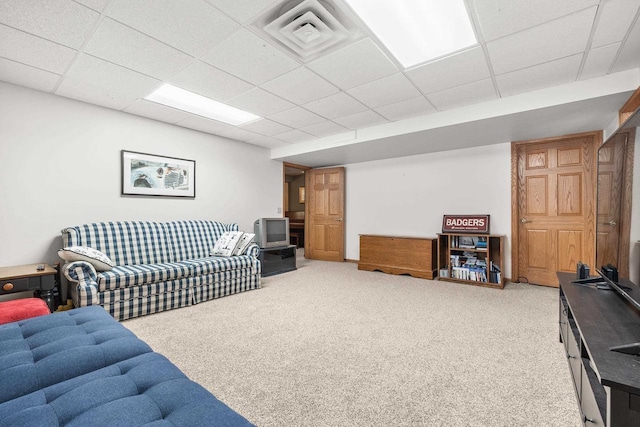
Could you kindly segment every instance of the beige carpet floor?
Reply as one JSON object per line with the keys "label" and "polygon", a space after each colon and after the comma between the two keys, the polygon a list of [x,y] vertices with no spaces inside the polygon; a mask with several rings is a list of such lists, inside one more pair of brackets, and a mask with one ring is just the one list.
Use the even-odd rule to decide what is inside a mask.
{"label": "beige carpet floor", "polygon": [[520,426],[571,427],[581,425],[562,344],[558,341],[558,289],[513,283],[500,290],[357,270],[357,264],[313,261],[298,258],[298,270],[262,279],[263,288],[188,307],[125,321],[124,325],[181,368],[187,375],[258,426]]}

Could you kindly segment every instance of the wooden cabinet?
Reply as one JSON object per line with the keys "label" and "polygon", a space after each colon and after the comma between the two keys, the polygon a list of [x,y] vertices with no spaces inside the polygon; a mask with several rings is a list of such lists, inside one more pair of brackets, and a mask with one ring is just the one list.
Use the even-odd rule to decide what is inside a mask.
{"label": "wooden cabinet", "polygon": [[397,236],[364,235],[360,235],[360,259],[358,265],[358,270],[379,271],[391,274],[406,274],[419,278],[432,279],[437,276],[436,266],[437,240],[433,238],[401,237]]}
{"label": "wooden cabinet", "polygon": [[444,233],[438,235],[438,260],[439,280],[452,281],[503,289],[504,285],[503,267],[504,259],[503,251],[504,245],[504,235],[470,234],[462,234]]}

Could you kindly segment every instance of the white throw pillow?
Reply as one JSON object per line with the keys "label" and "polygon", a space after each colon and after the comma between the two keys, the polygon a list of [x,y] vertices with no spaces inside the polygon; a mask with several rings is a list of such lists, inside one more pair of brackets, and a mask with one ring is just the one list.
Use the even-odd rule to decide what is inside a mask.
{"label": "white throw pillow", "polygon": [[85,261],[91,263],[94,267],[96,271],[108,271],[113,268],[114,264],[107,255],[99,251],[89,247],[75,246],[64,248],[58,251],[58,255],[67,262],[76,261]]}
{"label": "white throw pillow", "polygon": [[251,233],[243,233],[233,253],[233,255],[239,255],[243,254],[246,249],[253,240],[255,236],[255,234]]}
{"label": "white throw pillow", "polygon": [[217,240],[213,249],[210,255],[215,256],[232,256],[237,245],[239,241],[243,234],[243,232],[239,231],[227,231]]}

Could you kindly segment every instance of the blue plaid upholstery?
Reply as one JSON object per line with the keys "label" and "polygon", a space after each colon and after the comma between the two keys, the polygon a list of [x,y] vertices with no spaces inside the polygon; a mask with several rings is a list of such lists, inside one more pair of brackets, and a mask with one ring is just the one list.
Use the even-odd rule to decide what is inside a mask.
{"label": "blue plaid upholstery", "polygon": [[248,270],[231,270],[229,271],[221,272],[206,276],[200,276],[196,277],[196,284],[193,289],[195,303],[199,303],[205,301],[237,293],[249,290],[260,288],[260,275],[253,274]]}
{"label": "blue plaid upholstery", "polygon": [[252,268],[254,274],[259,263],[256,259],[246,255],[240,255],[242,256],[224,257],[210,257],[198,259],[191,259],[180,262],[193,270],[193,275],[200,275],[213,273],[221,271],[234,270],[248,268]]}
{"label": "blue plaid upholstery", "polygon": [[98,273],[97,278],[98,287],[100,291],[111,290],[157,282],[171,280],[189,276],[190,272],[189,266],[182,263],[164,263],[160,264],[150,264],[132,265],[116,266],[111,270]]}
{"label": "blue plaid upholstery", "polygon": [[216,242],[222,235],[225,231],[238,231],[238,224],[224,224],[219,222],[211,221],[187,220],[189,221],[176,221],[167,223],[167,227],[175,262],[176,261],[188,260],[198,258],[208,257]]}
{"label": "blue plaid upholstery", "polygon": [[126,222],[108,222],[87,224],[62,230],[63,246],[86,246],[104,252],[117,266],[172,262],[171,250],[167,238],[165,225],[161,223],[137,221],[130,221]]}
{"label": "blue plaid upholstery", "polygon": [[259,248],[254,242],[245,250],[246,255],[230,257],[210,257],[209,254],[217,239],[226,231],[238,231],[238,224],[225,224],[214,221],[185,220],[167,223],[145,222],[141,221],[93,223],[62,230],[64,246],[88,246],[105,253],[116,264],[113,269],[98,273],[88,262],[76,261],[65,264],[62,270],[71,283],[70,289],[75,306],[101,305],[116,319],[121,320],[194,304],[211,299],[260,287],[260,275]]}

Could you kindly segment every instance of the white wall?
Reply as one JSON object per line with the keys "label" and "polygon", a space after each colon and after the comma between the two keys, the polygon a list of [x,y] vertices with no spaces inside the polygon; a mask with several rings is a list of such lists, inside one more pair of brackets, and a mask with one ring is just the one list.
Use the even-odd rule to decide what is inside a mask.
{"label": "white wall", "polygon": [[442,218],[444,214],[490,214],[490,230],[492,234],[505,234],[505,277],[511,277],[510,235],[511,231],[511,162],[510,142],[487,146],[378,161],[346,165],[346,259],[359,260],[359,234],[381,234],[424,237],[435,237],[442,228]]}
{"label": "white wall", "polygon": [[[179,219],[207,219],[238,223],[243,230],[252,229],[254,219],[263,216],[277,216],[277,209],[282,206],[282,163],[270,160],[269,150],[148,119],[0,82],[0,266],[59,261],[57,251],[61,246],[60,230],[64,227],[96,221],[119,220],[144,220],[165,221]],[[121,149],[196,160],[196,199],[121,196]]]}

